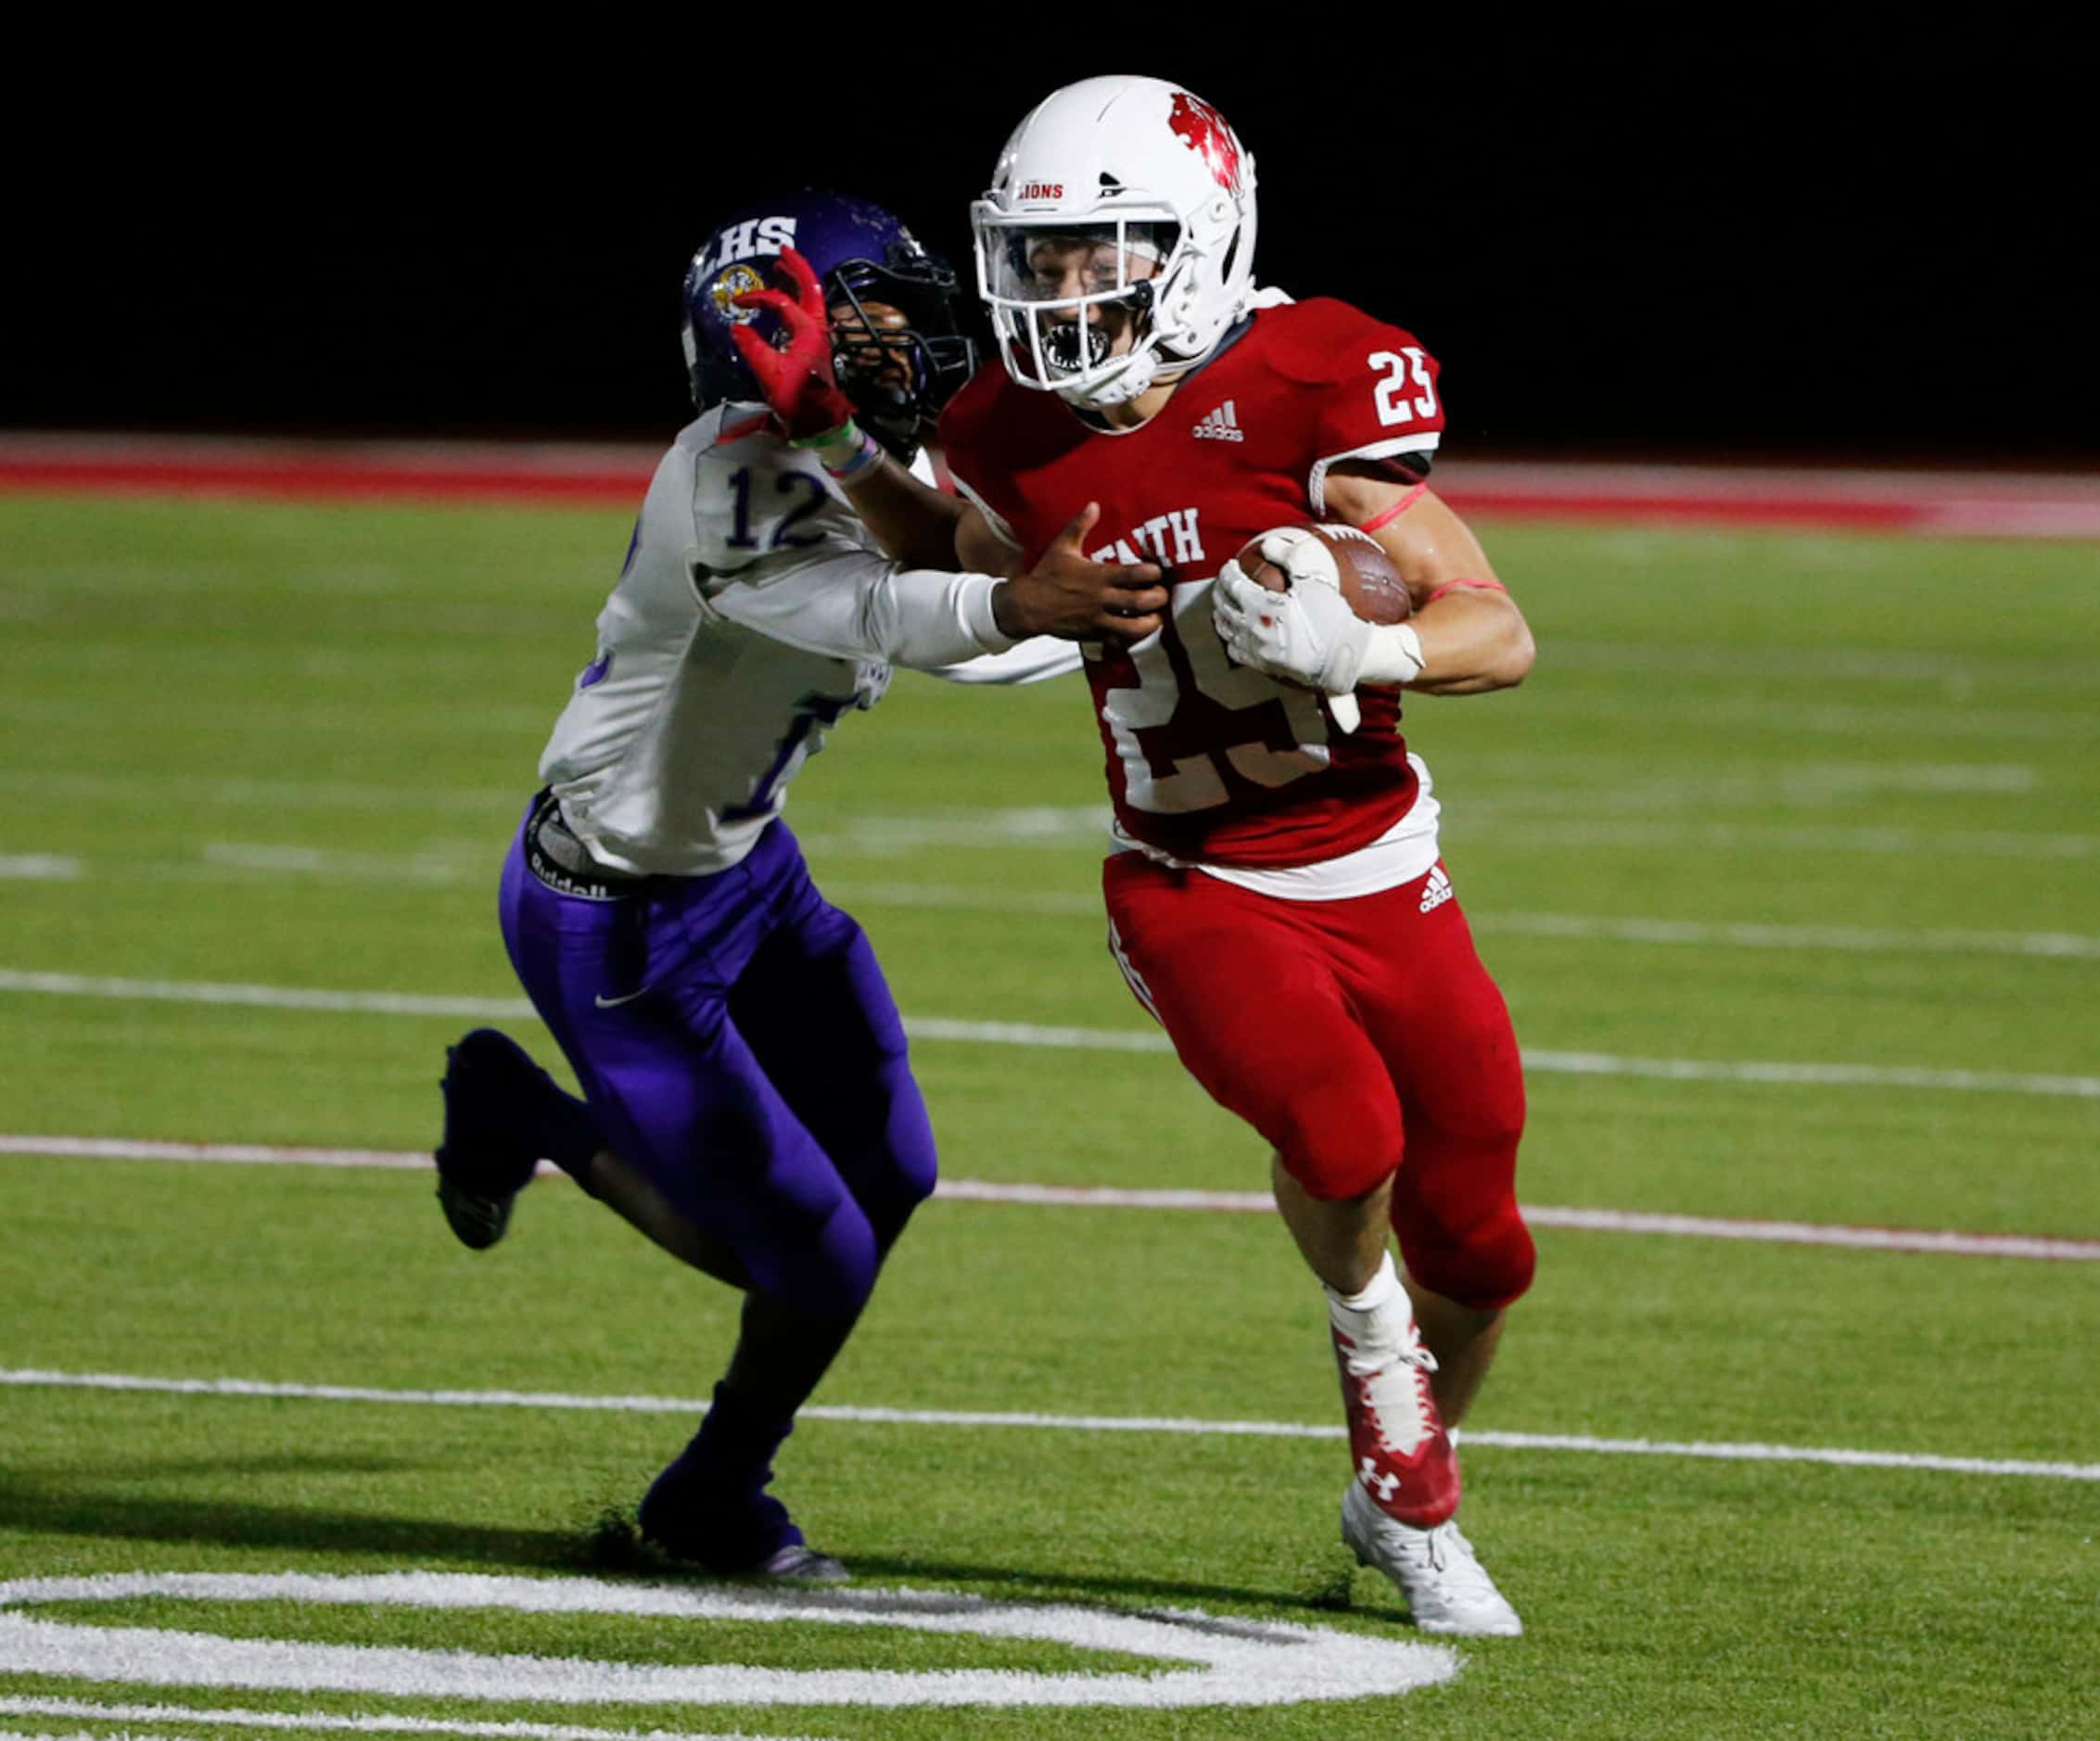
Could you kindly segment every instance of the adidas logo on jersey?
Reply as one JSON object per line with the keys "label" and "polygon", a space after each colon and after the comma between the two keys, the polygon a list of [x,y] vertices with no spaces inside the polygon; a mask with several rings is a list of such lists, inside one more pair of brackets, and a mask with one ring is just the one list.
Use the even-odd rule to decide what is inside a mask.
{"label": "adidas logo on jersey", "polygon": [[1240,442],[1245,440],[1244,433],[1239,426],[1235,400],[1228,399],[1192,426],[1195,438]]}
{"label": "adidas logo on jersey", "polygon": [[1426,914],[1453,897],[1454,890],[1445,869],[1440,865],[1433,869],[1424,883],[1419,911]]}

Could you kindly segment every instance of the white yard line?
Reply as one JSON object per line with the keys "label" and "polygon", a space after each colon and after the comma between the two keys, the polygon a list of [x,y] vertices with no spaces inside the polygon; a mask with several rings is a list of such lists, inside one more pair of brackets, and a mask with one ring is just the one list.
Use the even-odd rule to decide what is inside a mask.
{"label": "white yard line", "polygon": [[47,881],[79,881],[83,876],[85,868],[82,859],[73,857],[42,854],[0,856],[0,880]]}
{"label": "white yard line", "polygon": [[855,879],[835,879],[819,874],[820,886],[827,897],[843,906],[924,908],[941,911],[981,910],[1012,915],[1071,918],[1091,921],[1098,928],[1103,921],[1103,903],[1097,888],[1088,887],[1062,891],[1012,891],[1005,888],[917,883],[865,882]]}
{"label": "white yard line", "polygon": [[1757,1219],[1732,1219],[1645,1212],[1525,1205],[1523,1213],[1532,1225],[1566,1229],[1666,1237],[1690,1237],[1897,1252],[2073,1262],[2100,1262],[2100,1240],[1818,1224]]}
{"label": "white yard line", "polygon": [[[1508,823],[1514,818],[1557,840],[1745,849],[1794,846],[1854,853],[2005,854],[2078,858],[2100,853],[2100,835],[2005,829],[1880,827],[1701,820],[1695,815],[1657,820],[1655,810],[1825,808],[1875,793],[2024,796],[2037,788],[2042,776],[2023,764],[1908,767],[1800,763],[1769,779],[1732,776],[1623,782],[1569,791],[1556,776],[1560,760],[1505,757],[1475,777],[1475,794],[1452,820],[1455,834]],[[1111,848],[1106,805],[812,817],[800,843],[815,860],[897,858],[977,848],[1101,855]],[[185,785],[183,801],[193,808],[220,805],[286,809],[420,811],[516,816],[526,801],[519,793],[213,779]],[[165,783],[128,777],[0,769],[0,791],[162,805]],[[213,852],[248,859],[252,870],[325,871],[338,860],[362,870],[375,859],[268,843],[218,842]],[[487,852],[500,854],[504,840],[490,834]],[[1518,789],[1508,797],[1495,796],[1497,785]]]}
{"label": "white yard line", "polygon": [[[705,1413],[706,1403],[691,1398],[486,1390],[420,1390],[223,1379],[202,1379],[24,1368],[0,1370],[0,1387],[419,1406],[481,1407],[682,1416]],[[1467,1430],[1462,1438],[1467,1446],[1619,1455],[1661,1455],[1712,1460],[1810,1464],[2100,1482],[2100,1465],[1760,1443],[1673,1441]],[[834,1405],[806,1406],[801,1417],[839,1423],[1218,1438],[1228,1437],[1337,1440],[1347,1437],[1343,1425]]]}
{"label": "white yard line", "polygon": [[[2100,675],[2100,660],[2078,657],[1924,651],[1897,647],[1805,645],[1788,650],[1785,673],[1791,679],[1824,679],[1856,684],[1903,684],[1937,686],[1953,700],[1965,699],[1969,688],[2016,679],[2026,686],[2089,693]],[[1723,642],[1619,642],[1556,638],[1551,647],[1554,668],[1623,673],[1652,673],[1672,678],[1697,676],[1750,679],[1763,694],[1775,672],[1768,650]]]}
{"label": "white yard line", "polygon": [[[420,1170],[432,1166],[432,1157],[427,1152],[230,1143],[210,1144],[168,1141],[0,1135],[0,1155],[44,1156],[59,1159],[142,1161],[178,1163],[282,1164],[321,1168]],[[558,1169],[542,1165],[542,1175],[559,1177]]]}
{"label": "white yard line", "polygon": [[1775,1086],[1847,1087],[1960,1092],[2001,1092],[2045,1097],[2100,1098],[2100,1077],[1819,1062],[1650,1059],[1610,1054],[1524,1049],[1523,1067],[1533,1073],[1610,1076]]}
{"label": "white yard line", "polygon": [[[1998,955],[2031,959],[2100,959],[2100,936],[2069,933],[1721,922],[1534,912],[1470,912],[1475,932],[1654,945],[1890,953]],[[494,861],[488,851],[459,846],[420,855],[352,854],[285,845],[216,841],[206,843],[198,863],[159,861],[151,867],[60,855],[0,856],[0,880],[138,880],[173,876],[223,882],[226,870],[310,876],[333,882],[398,881],[464,886],[491,884]],[[828,896],[847,907],[886,907],[1099,921],[1102,904],[1093,891],[1014,892],[996,887],[825,879],[821,883]]]}
{"label": "white yard line", "polygon": [[221,983],[152,980],[0,970],[0,992],[101,998],[123,1001],[152,1001],[347,1012],[494,1020],[531,1019],[534,1010],[524,998],[491,998],[392,992],[355,992]]}
{"label": "white yard line", "polygon": [[[208,777],[183,780],[180,795],[182,805],[191,810],[209,806],[251,807],[268,809],[371,810],[395,815],[404,810],[472,811],[521,815],[529,793],[520,789],[466,788]],[[112,802],[134,802],[164,811],[170,804],[171,782],[164,777],[69,772],[11,768],[0,769],[0,791]]]}
{"label": "white yard line", "polygon": [[[145,1684],[371,1694],[464,1701],[584,1706],[1060,1707],[1182,1708],[1276,1706],[1397,1695],[1453,1678],[1460,1660],[1449,1647],[1282,1622],[1247,1622],[1190,1611],[1038,1605],[903,1589],[799,1590],[637,1583],[630,1581],[414,1571],[374,1574],[135,1572],[0,1582],[0,1660],[41,1675]],[[45,1618],[37,1610],[49,1604],[116,1603],[156,1597],[175,1603],[227,1601],[363,1608],[631,1616],[662,1629],[725,1621],[901,1630],[928,1636],[1057,1644],[1082,1653],[1120,1652],[1147,1659],[1137,1671],[1036,1671],[1024,1669],[782,1669],[712,1660],[701,1636],[688,1646],[695,1660],[661,1662],[482,1654],[470,1650],[254,1639]]]}
{"label": "white yard line", "polygon": [[1726,923],[1528,912],[1491,912],[1468,916],[1475,932],[1667,946],[1721,947],[1805,951],[1997,955],[2041,959],[2100,959],[2100,936],[2057,932],[2037,933],[1751,923]]}
{"label": "white yard line", "polygon": [[[192,1737],[130,1729],[112,1735],[105,1731],[76,1730],[68,1732],[7,1730],[0,1730],[0,1741],[192,1741]],[[0,1700],[0,1713],[39,1715],[34,1701],[18,1708],[18,1701]],[[56,1714],[95,1716],[95,1712],[91,1709],[78,1712],[60,1712]]]}
{"label": "white yard line", "polygon": [[[1671,1214],[1525,1203],[1521,1213],[1533,1226],[1657,1237],[1695,1238],[1927,1254],[2100,1263],[2100,1240],[1805,1223],[1769,1219],[1735,1219]],[[1270,1214],[1275,1208],[1268,1193],[1058,1186],[943,1179],[937,1194],[952,1201],[1053,1206]],[[0,1138],[2,1153],[11,1138]]]}
{"label": "white yard line", "polygon": [[1614,824],[1622,818],[1635,821],[1668,819],[1681,826],[1714,812],[1748,810],[1765,820],[1792,811],[1857,810],[1859,799],[1875,794],[2025,796],[2043,789],[2039,770],[2022,764],[1787,762],[1768,771],[1743,772],[1719,767],[1630,778],[1555,746],[1549,738],[1538,752],[1502,755],[1475,761],[1469,769],[1470,794],[1456,819],[1460,824],[1477,813],[1499,817],[1514,813]]}
{"label": "white yard line", "polygon": [[1708,735],[1727,725],[1754,731],[1833,736],[1856,754],[1868,735],[1899,739],[1898,754],[1923,740],[1939,743],[2007,742],[2046,744],[2057,749],[2100,738],[2100,718],[2089,710],[2002,707],[1970,711],[1950,706],[1892,701],[1807,701],[1766,695],[1729,697],[1716,694],[1709,684],[1677,694],[1660,693],[1654,685],[1628,685],[1626,693],[1573,688],[1563,692],[1541,691],[1524,703],[1548,732],[1563,723],[1580,731],[1608,720],[1628,722],[1649,733],[1667,726]]}
{"label": "white yard line", "polygon": [[[2100,1099],[2100,1077],[1814,1061],[1661,1059],[1547,1049],[1526,1049],[1524,1067],[1534,1073],[1796,1087],[1843,1087]],[[0,970],[0,993],[86,997],[127,1000],[501,1021],[530,1018],[534,1013],[524,998],[487,998],[397,992],[363,992]],[[906,1030],[914,1040],[1015,1046],[1023,1048],[1149,1053],[1172,1051],[1165,1034],[1142,1029],[1108,1029],[921,1017],[906,1019]]]}
{"label": "white yard line", "polygon": [[[1533,1226],[1647,1236],[1712,1239],[1935,1255],[2100,1263],[2100,1239],[1858,1226],[1761,1219],[1734,1219],[1610,1209],[1525,1204],[1522,1212]],[[12,1135],[0,1135],[0,1156],[194,1163],[266,1164],[424,1172],[433,1164],[426,1152]],[[1074,1186],[943,1178],[936,1190],[943,1201],[1013,1205],[1152,1211],[1272,1214],[1274,1201],[1267,1193]],[[559,1170],[542,1162],[539,1176],[560,1179]]]}
{"label": "white yard line", "polygon": [[296,845],[212,841],[203,846],[200,865],[181,866],[185,871],[215,873],[229,870],[275,875],[289,873],[333,881],[401,882],[452,886],[493,885],[502,861],[495,843],[484,843],[478,850],[412,855],[348,853]]}
{"label": "white yard line", "polygon": [[1453,825],[1449,834],[1468,840],[1489,838],[1514,845],[1592,846],[1607,850],[1643,851],[1659,848],[1764,853],[1779,850],[1907,857],[1926,861],[1954,855],[2010,859],[2086,859],[2100,855],[2100,834],[1981,830],[1808,826],[1686,821],[1651,823],[1635,819],[1575,821],[1496,811],[1494,800],[1472,806]]}
{"label": "white yard line", "polygon": [[[2100,959],[2100,936],[2064,933],[1718,922],[1489,909],[1467,915],[1477,933],[1657,945],[1849,952],[2005,955],[2017,958]],[[1102,905],[1095,894],[1023,893],[945,884],[823,880],[826,895],[846,907],[897,907],[1099,919]]]}
{"label": "white yard line", "polygon": [[[489,1741],[764,1741],[764,1737],[745,1737],[741,1731],[718,1735],[682,1730],[611,1728],[511,1722],[505,1722],[427,1719],[403,1714],[356,1715],[159,1705],[102,1704],[76,1699],[0,1697],[0,1716],[73,1718],[105,1723],[155,1722],[226,1731],[237,1729],[367,1735],[415,1735],[468,1737]],[[75,1737],[0,1730],[0,1741],[195,1741],[194,1735],[159,1735],[129,1729],[117,1736],[103,1731],[77,1732]]]}
{"label": "white yard line", "polygon": [[998,809],[960,809],[952,813],[851,815],[833,817],[799,837],[812,856],[899,857],[930,848],[1023,846],[1105,853],[1110,845],[1111,808],[1104,804],[1061,807],[1021,807]]}
{"label": "white yard line", "polygon": [[1135,1029],[1104,1029],[1026,1023],[973,1022],[939,1018],[906,1017],[906,1033],[914,1040],[1006,1045],[1026,1048],[1152,1053],[1172,1052],[1172,1043],[1162,1031]]}

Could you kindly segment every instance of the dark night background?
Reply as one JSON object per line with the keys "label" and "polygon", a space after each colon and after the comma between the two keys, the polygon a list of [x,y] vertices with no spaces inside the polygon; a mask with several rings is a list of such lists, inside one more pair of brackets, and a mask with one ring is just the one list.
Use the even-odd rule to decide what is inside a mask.
{"label": "dark night background", "polygon": [[[30,189],[31,228],[45,235],[11,266],[0,424],[18,427],[663,438],[687,415],[676,322],[683,265],[714,218],[775,185],[828,184],[889,203],[971,283],[965,211],[1012,123],[1050,87],[1099,70],[1139,70],[1186,83],[1226,110],[1259,161],[1261,282],[1347,299],[1414,330],[1443,361],[1454,452],[1941,461],[1971,465],[2096,465],[2091,110],[2064,44],[1809,18],[1754,30],[1674,26],[1616,44],[1589,34],[1542,43],[1507,19],[1463,36],[1419,37],[1395,14],[1333,14],[1315,44],[1282,11],[1235,53],[1175,53],[1154,13],[1132,13],[1125,49],[1014,54],[995,70],[956,69],[942,32],[892,33],[813,61],[794,37],[839,47],[836,23],[795,26],[754,61],[692,25],[625,46],[611,83],[586,46],[565,74],[561,43],[463,83],[456,69],[330,89],[190,95],[180,127],[142,126],[118,169]],[[982,14],[970,39],[1049,40],[1052,16]]]}

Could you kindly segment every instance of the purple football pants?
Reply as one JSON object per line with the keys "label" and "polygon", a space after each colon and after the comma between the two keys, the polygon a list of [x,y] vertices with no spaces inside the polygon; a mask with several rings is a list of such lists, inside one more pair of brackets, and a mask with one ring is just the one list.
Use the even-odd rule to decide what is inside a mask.
{"label": "purple football pants", "polygon": [[816,891],[792,832],[776,820],[742,864],[709,877],[649,879],[618,899],[593,900],[554,891],[527,866],[522,827],[503,871],[502,930],[517,976],[574,1069],[608,1146],[643,1173],[680,1213],[733,1250],[756,1286],[813,1316],[851,1318],[867,1300],[885,1252],[935,1185],[935,1145],[923,1101],[910,1070],[901,1019],[865,933]]}

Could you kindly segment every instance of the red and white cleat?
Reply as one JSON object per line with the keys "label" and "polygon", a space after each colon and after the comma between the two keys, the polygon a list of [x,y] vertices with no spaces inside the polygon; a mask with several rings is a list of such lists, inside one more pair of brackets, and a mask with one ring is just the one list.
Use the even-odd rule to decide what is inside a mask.
{"label": "red and white cleat", "polygon": [[1356,1483],[1383,1515],[1418,1530],[1430,1530],[1447,1521],[1459,1505],[1461,1483],[1457,1455],[1431,1390],[1430,1376],[1437,1366],[1408,1315],[1389,1323],[1387,1338],[1355,1340],[1337,1323],[1331,1327],[1343,1391]]}
{"label": "red and white cleat", "polygon": [[1342,1538],[1362,1565],[1373,1567],[1390,1578],[1408,1602],[1415,1626],[1428,1633],[1461,1635],[1517,1636],[1523,1633],[1521,1619],[1495,1584],[1455,1522],[1447,1521],[1432,1529],[1419,1529],[1396,1521],[1373,1503],[1361,1482],[1352,1482],[1342,1506]]}

